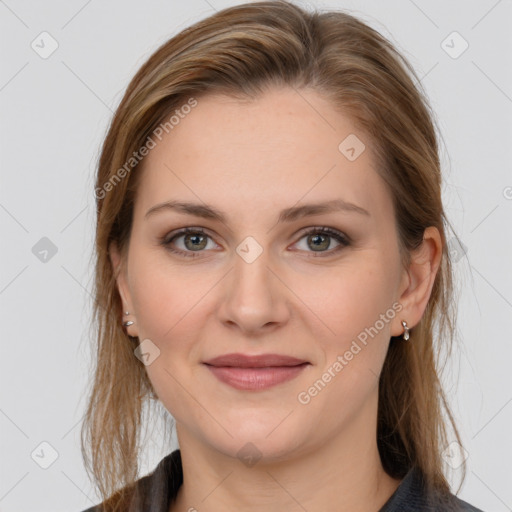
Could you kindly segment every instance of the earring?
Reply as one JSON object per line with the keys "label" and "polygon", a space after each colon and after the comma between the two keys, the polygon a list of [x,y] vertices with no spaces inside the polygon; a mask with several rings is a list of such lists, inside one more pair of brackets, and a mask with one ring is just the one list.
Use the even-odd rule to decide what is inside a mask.
{"label": "earring", "polygon": [[[125,327],[128,327],[134,324],[134,322],[132,321],[127,321],[123,323],[124,328]],[[130,314],[127,310],[125,313],[125,316],[129,316]]]}
{"label": "earring", "polygon": [[410,336],[409,333],[410,329],[407,327],[407,323],[404,321],[401,322],[404,328],[403,338],[405,341],[409,340]]}

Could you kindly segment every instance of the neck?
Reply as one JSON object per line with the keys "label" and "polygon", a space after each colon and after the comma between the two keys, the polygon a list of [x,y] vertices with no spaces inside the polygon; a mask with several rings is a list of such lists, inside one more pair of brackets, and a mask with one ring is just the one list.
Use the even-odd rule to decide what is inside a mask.
{"label": "neck", "polygon": [[246,510],[272,512],[286,510],[306,510],[310,512],[333,510],[340,512],[378,512],[401,482],[387,475],[382,466],[376,440],[376,417],[373,422],[361,422],[352,424],[326,442],[309,448],[278,462],[262,459],[251,467],[244,466],[239,459],[227,456],[200,442],[178,423],[177,429],[180,443],[183,471],[183,484],[180,488],[176,501],[171,505],[171,512],[218,512],[228,510]]}

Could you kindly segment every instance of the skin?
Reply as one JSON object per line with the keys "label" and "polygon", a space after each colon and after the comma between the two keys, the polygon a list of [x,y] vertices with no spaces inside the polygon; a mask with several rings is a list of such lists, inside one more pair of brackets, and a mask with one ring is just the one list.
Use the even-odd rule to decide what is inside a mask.
{"label": "skin", "polygon": [[[408,269],[401,266],[391,195],[376,172],[368,138],[314,90],[272,89],[251,102],[218,95],[201,96],[196,107],[147,155],[135,204],[133,226],[126,260],[113,244],[110,253],[124,307],[135,322],[126,332],[159,348],[161,354],[145,368],[159,398],[174,418],[183,462],[184,482],[170,511],[280,510],[335,511],[378,511],[400,484],[383,470],[376,443],[378,380],[391,337],[403,334],[402,319],[413,329],[424,313],[440,261],[442,245],[438,229],[427,228],[423,244],[415,253]],[[281,353],[311,362],[296,378],[262,391],[240,391],[221,382],[201,363],[209,358],[233,352],[248,354]],[[403,307],[331,381],[305,405],[297,401],[298,394],[310,388],[365,329],[374,324],[395,302]],[[315,215],[276,225],[277,217],[282,208],[340,198],[366,209],[369,215],[343,211]],[[149,208],[172,199],[210,204],[226,213],[226,223],[168,210],[144,217]],[[205,229],[207,246],[182,236],[172,242],[175,249],[198,255],[194,258],[173,254],[158,242],[161,238],[184,227]],[[352,243],[345,247],[328,235],[318,250],[302,231],[314,227],[328,226],[350,237]],[[357,159],[350,162],[337,147],[350,134],[356,134],[367,146]],[[235,250],[247,236],[252,236],[264,251],[249,264]],[[236,455],[247,442],[255,446],[261,457],[254,466],[247,465]]]}

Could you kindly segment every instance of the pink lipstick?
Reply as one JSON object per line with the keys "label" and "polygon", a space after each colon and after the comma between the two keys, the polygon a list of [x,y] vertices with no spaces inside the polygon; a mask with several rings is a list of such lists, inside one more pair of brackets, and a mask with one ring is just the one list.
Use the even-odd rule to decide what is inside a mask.
{"label": "pink lipstick", "polygon": [[240,390],[263,390],[290,380],[299,375],[310,363],[304,360],[277,354],[267,354],[252,356],[234,353],[216,357],[204,362],[207,367],[220,381]]}

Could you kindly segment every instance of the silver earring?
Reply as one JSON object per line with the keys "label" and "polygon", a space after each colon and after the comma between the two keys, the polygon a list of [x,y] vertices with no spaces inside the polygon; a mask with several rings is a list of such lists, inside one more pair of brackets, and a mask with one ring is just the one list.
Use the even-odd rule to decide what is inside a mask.
{"label": "silver earring", "polygon": [[[124,328],[125,327],[128,327],[134,324],[134,322],[132,321],[127,321],[123,323]],[[129,316],[130,314],[127,310],[125,313],[125,316]]]}
{"label": "silver earring", "polygon": [[409,333],[410,329],[407,327],[407,323],[404,321],[401,322],[404,328],[403,338],[405,341],[409,340],[410,336]]}

